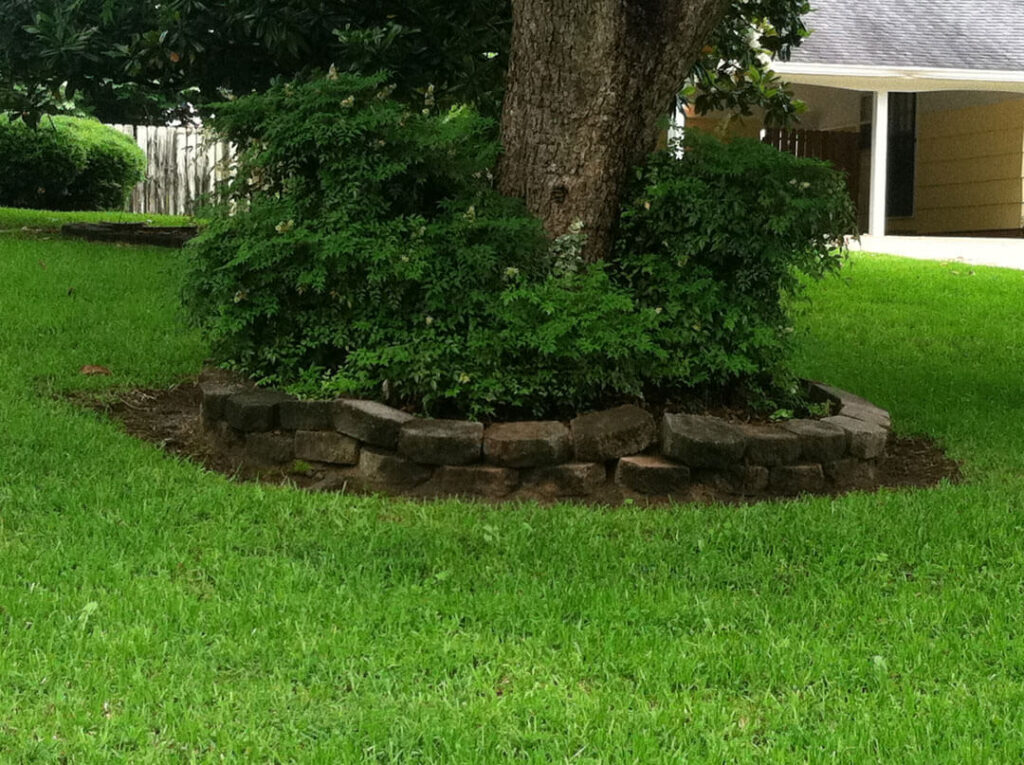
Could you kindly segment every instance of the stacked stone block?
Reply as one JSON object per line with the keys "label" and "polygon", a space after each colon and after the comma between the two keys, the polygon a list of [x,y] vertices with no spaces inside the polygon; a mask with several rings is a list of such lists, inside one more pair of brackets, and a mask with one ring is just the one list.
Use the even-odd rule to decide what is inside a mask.
{"label": "stacked stone block", "polygon": [[218,447],[239,451],[244,462],[257,466],[287,468],[297,459],[331,475],[324,485],[424,496],[464,495],[503,498],[623,498],[637,495],[689,499],[695,485],[706,484],[739,495],[816,493],[877,486],[877,465],[892,431],[888,413],[859,397],[822,384],[808,383],[812,398],[829,402],[835,414],[823,418],[754,425],[703,415],[664,413],[658,423],[649,411],[630,405],[580,415],[569,422],[533,421],[482,424],[477,422],[421,418],[374,401],[350,399],[301,401],[278,392],[258,390],[245,383],[217,378],[202,382],[202,421]]}

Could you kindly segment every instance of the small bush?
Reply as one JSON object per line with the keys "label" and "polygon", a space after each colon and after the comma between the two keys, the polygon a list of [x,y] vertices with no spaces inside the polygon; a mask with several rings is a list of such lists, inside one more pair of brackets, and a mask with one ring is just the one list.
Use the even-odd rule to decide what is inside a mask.
{"label": "small bush", "polygon": [[[748,394],[778,396],[792,387],[785,365],[793,336],[793,312],[803,281],[838,271],[843,259],[843,237],[855,230],[855,213],[843,175],[823,161],[800,159],[753,140],[722,141],[697,131],[689,131],[685,145],[656,153],[639,172],[623,208],[612,264],[615,282],[630,293],[640,306],[656,308],[663,319],[650,338],[664,359],[648,370],[649,384],[666,395],[701,388],[746,387]],[[686,149],[681,160],[676,157],[677,148]]]}
{"label": "small bush", "polygon": [[123,208],[133,186],[144,178],[146,162],[144,154],[131,138],[92,120],[68,117],[56,117],[44,120],[34,129],[21,122],[0,118],[0,205],[55,210],[95,210]]}
{"label": "small bush", "polygon": [[[205,330],[219,358],[263,381],[304,395],[365,395],[440,416],[555,416],[626,399],[660,398],[706,386],[735,384],[775,368],[785,348],[785,298],[797,290],[794,267],[815,275],[839,264],[826,247],[839,233],[823,226],[840,222],[818,216],[811,198],[839,177],[823,165],[783,157],[768,184],[758,179],[768,160],[758,154],[756,169],[729,147],[701,149],[683,163],[659,156],[640,173],[633,200],[624,212],[619,252],[609,263],[587,266],[579,259],[580,231],[551,243],[520,203],[495,193],[490,173],[498,153],[492,124],[466,108],[440,114],[414,112],[390,99],[382,77],[330,76],[282,86],[215,107],[213,128],[240,147],[238,172],[216,207],[205,214],[211,222],[189,248],[190,266],[182,296],[192,320]],[[739,233],[722,224],[708,242],[697,236],[713,205],[727,200],[728,172],[746,173],[764,195],[760,209],[744,213],[754,226],[772,210],[778,229],[768,245],[754,236],[729,243]],[[787,205],[807,199],[803,219],[815,243],[797,241],[787,252],[781,243],[795,231]],[[691,189],[718,196],[687,212],[686,194]],[[687,262],[672,239],[678,235],[690,257]],[[794,162],[798,164],[798,186],[789,185]]]}

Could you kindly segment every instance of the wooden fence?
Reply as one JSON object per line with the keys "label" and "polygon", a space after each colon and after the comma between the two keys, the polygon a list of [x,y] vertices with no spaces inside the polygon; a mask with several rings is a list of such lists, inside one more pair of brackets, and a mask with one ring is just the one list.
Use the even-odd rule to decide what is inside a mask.
{"label": "wooden fence", "polygon": [[113,124],[111,127],[134,138],[147,157],[147,178],[133,189],[129,205],[130,211],[139,213],[184,215],[193,213],[201,196],[212,191],[216,183],[227,178],[231,172],[232,148],[227,143],[207,140],[201,128]]}
{"label": "wooden fence", "polygon": [[790,130],[769,128],[764,131],[762,141],[780,150],[798,156],[826,160],[847,174],[848,185],[852,199],[857,200],[860,174],[860,138],[858,133],[834,131]]}

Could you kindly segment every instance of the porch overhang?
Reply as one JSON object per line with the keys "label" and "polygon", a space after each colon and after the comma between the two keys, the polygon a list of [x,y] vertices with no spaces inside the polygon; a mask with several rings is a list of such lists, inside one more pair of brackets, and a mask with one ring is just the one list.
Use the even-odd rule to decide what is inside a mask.
{"label": "porch overhang", "polygon": [[941,68],[805,63],[777,61],[773,63],[773,70],[789,83],[823,86],[850,90],[876,92],[976,91],[1024,93],[1024,71],[1005,71]]}

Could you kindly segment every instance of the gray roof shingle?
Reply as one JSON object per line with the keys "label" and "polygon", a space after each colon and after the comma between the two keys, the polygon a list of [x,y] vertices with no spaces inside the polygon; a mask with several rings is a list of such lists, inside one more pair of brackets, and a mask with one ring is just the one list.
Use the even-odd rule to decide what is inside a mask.
{"label": "gray roof shingle", "polygon": [[812,0],[813,9],[804,22],[813,33],[792,53],[791,62],[808,63],[1014,71],[1024,71],[1024,0]]}

